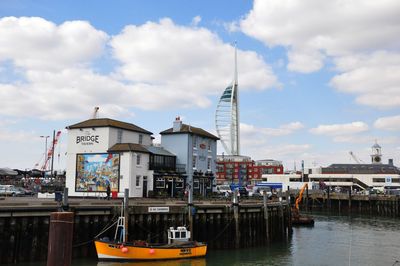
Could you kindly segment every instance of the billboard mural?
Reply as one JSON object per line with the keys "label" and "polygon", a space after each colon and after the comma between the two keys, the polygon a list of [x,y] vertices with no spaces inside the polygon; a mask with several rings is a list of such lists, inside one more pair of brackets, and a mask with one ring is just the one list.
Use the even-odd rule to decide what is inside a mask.
{"label": "billboard mural", "polygon": [[105,192],[108,184],[109,184],[112,191],[119,191],[119,180],[120,158],[119,154],[97,153],[99,154],[77,154],[77,161],[75,191],[78,192]]}

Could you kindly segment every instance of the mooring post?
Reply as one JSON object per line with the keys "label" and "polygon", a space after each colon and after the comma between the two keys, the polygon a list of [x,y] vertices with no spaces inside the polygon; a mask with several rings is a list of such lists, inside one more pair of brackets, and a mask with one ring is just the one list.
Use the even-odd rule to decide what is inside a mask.
{"label": "mooring post", "polygon": [[192,194],[190,183],[188,186],[188,215],[189,227],[191,232],[190,236],[190,240],[193,240],[193,233],[194,235],[193,226],[193,215],[192,211],[193,205],[193,192]]}
{"label": "mooring post", "polygon": [[129,190],[127,187],[124,191],[124,221],[125,233],[124,231],[125,237],[125,241],[128,241],[128,233],[129,215]]}
{"label": "mooring post", "polygon": [[289,233],[291,229],[291,201],[290,192],[290,188],[288,185],[286,194],[287,208],[287,216],[288,222],[287,220],[287,225],[288,229],[287,227],[288,233]]}
{"label": "mooring post", "polygon": [[269,225],[268,208],[267,203],[268,199],[267,196],[266,191],[263,191],[263,199],[264,215],[265,224],[266,236],[268,242],[269,240]]}
{"label": "mooring post", "polygon": [[331,207],[330,194],[330,188],[328,185],[327,192],[327,201],[328,209],[332,208]]}
{"label": "mooring post", "polygon": [[65,187],[64,190],[62,205],[62,209],[65,211],[68,210],[69,206],[68,199],[68,187]]}
{"label": "mooring post", "polygon": [[235,189],[233,195],[233,207],[234,213],[235,231],[235,248],[239,248],[240,246],[240,239],[239,220],[239,210],[238,193],[238,189]]}
{"label": "mooring post", "polygon": [[73,234],[74,212],[54,212],[50,214],[49,240],[48,245],[48,249],[47,266],[70,266],[72,258],[72,246]]}
{"label": "mooring post", "polygon": [[349,206],[349,212],[351,212],[352,204],[352,191],[350,190],[352,190],[350,186],[349,191],[349,203],[348,208]]}
{"label": "mooring post", "polygon": [[308,211],[309,210],[308,199],[309,199],[308,186],[306,186],[306,200],[305,198],[306,206],[306,210]]}

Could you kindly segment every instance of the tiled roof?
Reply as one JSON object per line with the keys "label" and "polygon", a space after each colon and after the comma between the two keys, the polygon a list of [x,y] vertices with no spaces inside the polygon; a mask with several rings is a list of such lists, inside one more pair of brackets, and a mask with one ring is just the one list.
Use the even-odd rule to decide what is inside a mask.
{"label": "tiled roof", "polygon": [[158,155],[171,156],[176,156],[176,155],[170,152],[162,147],[150,146],[145,146],[145,147],[150,153]]}
{"label": "tiled roof", "polygon": [[100,118],[98,119],[91,119],[66,127],[68,129],[92,128],[101,127],[111,127],[123,129],[147,134],[152,135],[153,133],[144,129],[133,124],[115,120],[107,118]]}
{"label": "tiled roof", "polygon": [[185,134],[183,133],[189,134],[193,134],[202,136],[217,140],[219,140],[219,138],[212,134],[200,128],[199,128],[184,124],[182,124],[180,131],[173,132],[173,128],[170,128],[159,133],[162,135],[173,134]]}
{"label": "tiled roof", "polygon": [[130,151],[146,153],[150,153],[143,145],[134,143],[118,143],[109,148],[108,152],[121,152]]}

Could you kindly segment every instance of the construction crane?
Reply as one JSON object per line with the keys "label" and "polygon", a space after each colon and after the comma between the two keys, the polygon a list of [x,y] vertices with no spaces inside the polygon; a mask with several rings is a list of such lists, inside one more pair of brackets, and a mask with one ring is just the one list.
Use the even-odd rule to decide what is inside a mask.
{"label": "construction crane", "polygon": [[61,131],[57,131],[57,132],[53,140],[52,145],[50,145],[50,147],[47,153],[47,155],[43,164],[41,168],[42,171],[45,171],[47,168],[49,162],[53,156],[54,152],[54,150],[57,144],[61,134]]}
{"label": "construction crane", "polygon": [[357,158],[353,152],[351,150],[349,153],[353,159],[356,163],[361,164],[363,161]]}

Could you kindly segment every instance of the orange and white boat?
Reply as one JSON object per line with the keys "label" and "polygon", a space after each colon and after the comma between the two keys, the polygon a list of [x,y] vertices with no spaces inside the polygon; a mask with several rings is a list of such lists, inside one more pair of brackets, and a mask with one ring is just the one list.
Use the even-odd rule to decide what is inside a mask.
{"label": "orange and white boat", "polygon": [[[159,260],[176,259],[200,257],[205,256],[207,251],[207,244],[190,240],[190,232],[184,226],[175,228],[171,227],[168,230],[168,244],[154,244],[142,241],[125,242],[125,227],[124,229],[125,222],[124,217],[119,217],[117,227],[115,234],[114,240],[108,240],[107,238],[99,239],[94,241],[99,260],[115,260],[119,261],[142,260]],[[118,236],[120,237],[118,241]]]}

